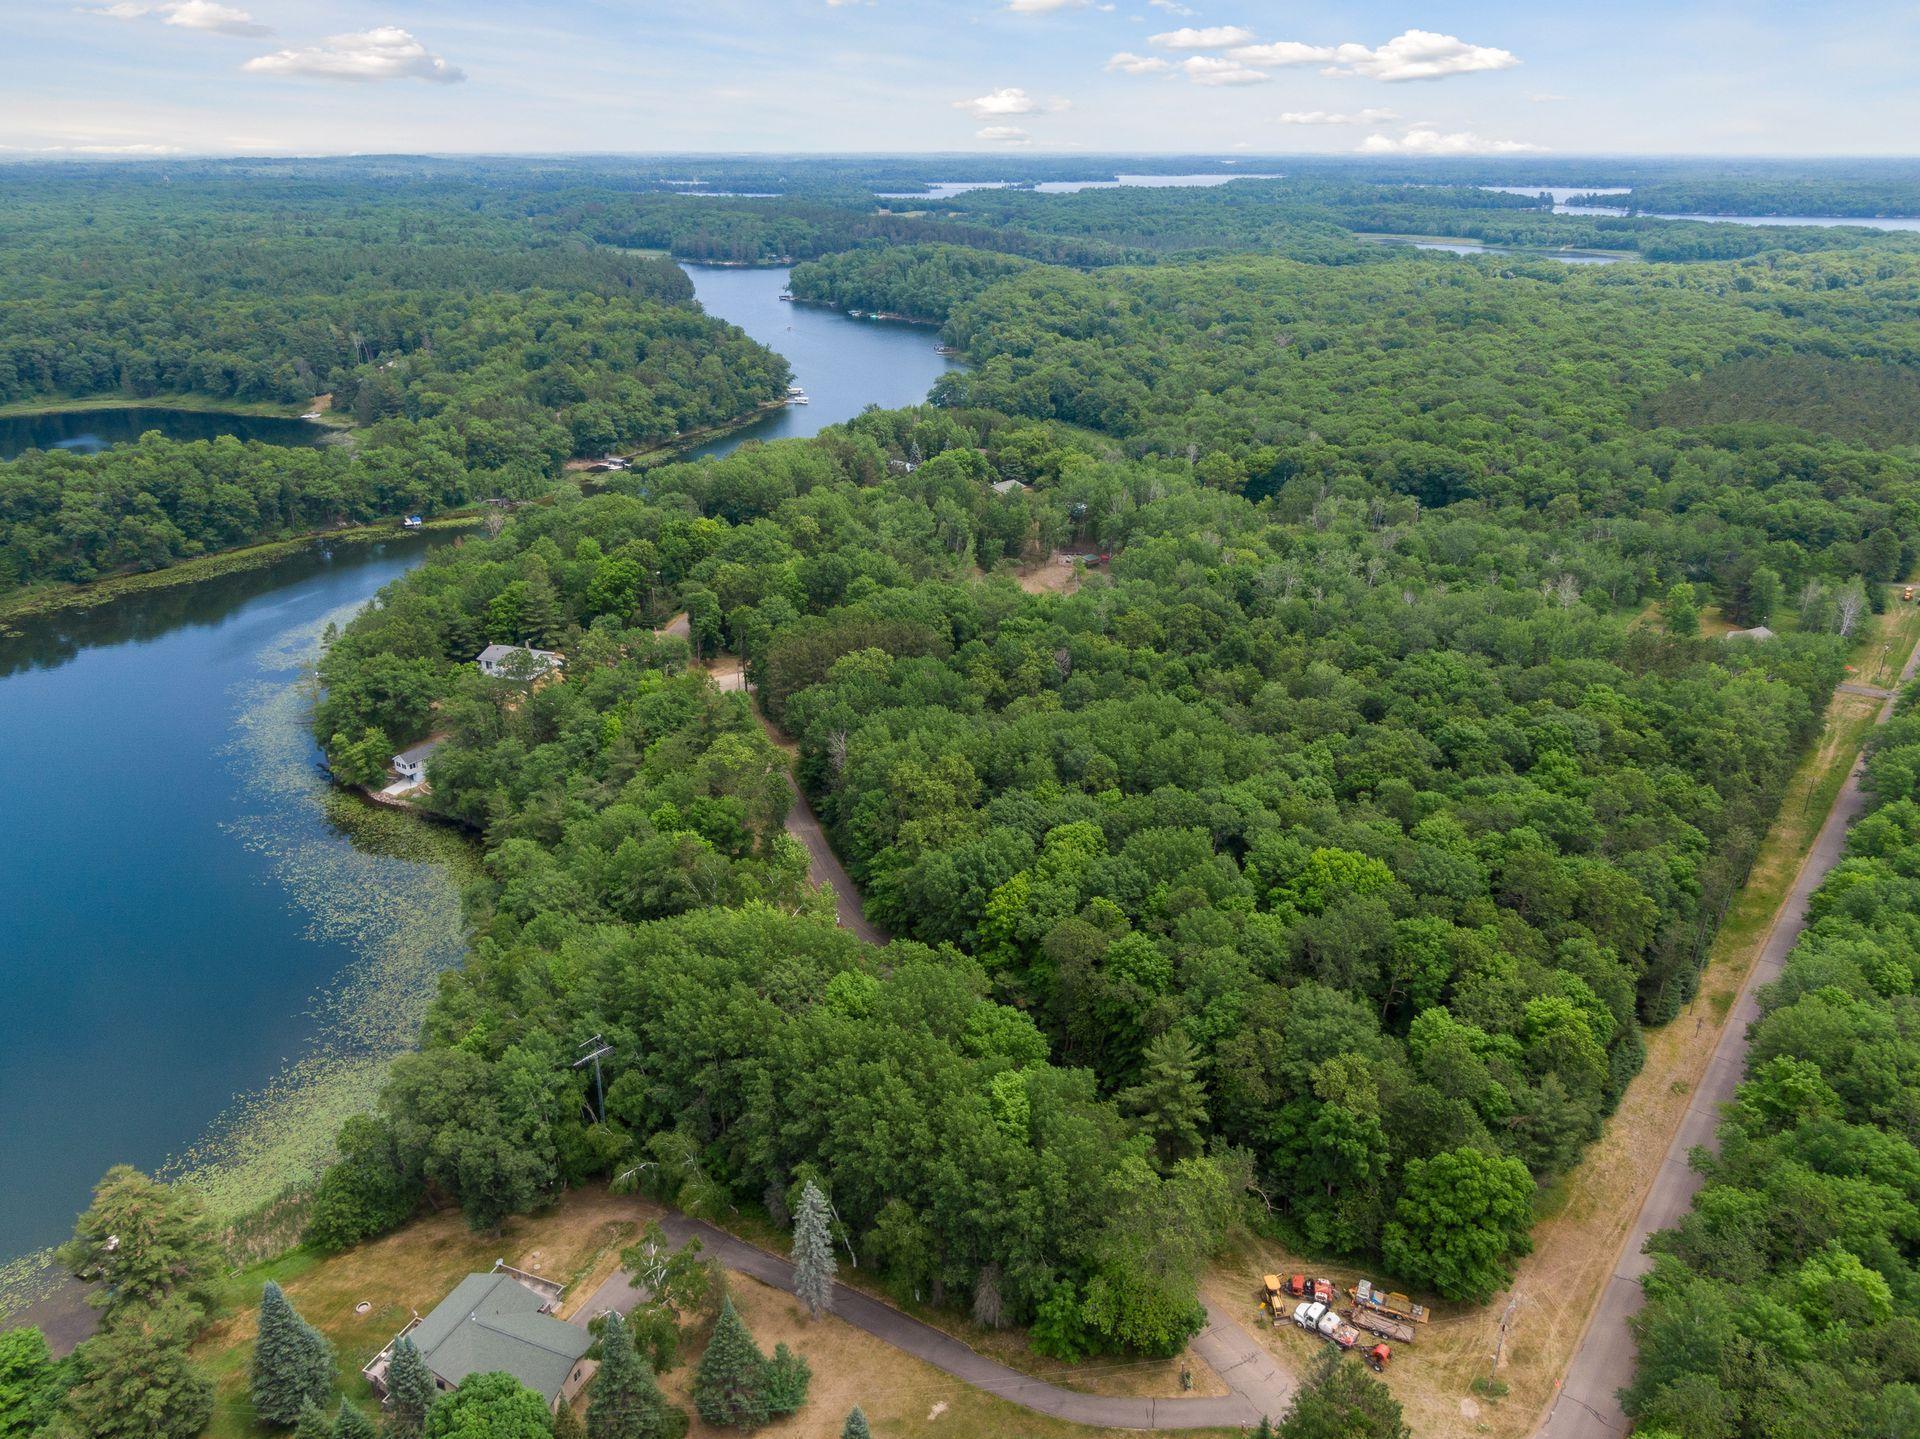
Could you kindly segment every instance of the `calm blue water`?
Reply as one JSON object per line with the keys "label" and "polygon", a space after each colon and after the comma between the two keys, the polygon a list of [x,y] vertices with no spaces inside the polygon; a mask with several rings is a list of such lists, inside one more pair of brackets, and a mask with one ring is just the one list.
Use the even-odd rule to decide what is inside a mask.
{"label": "calm blue water", "polygon": [[10,460],[29,449],[64,449],[87,455],[138,439],[145,431],[156,430],[170,438],[184,441],[207,440],[230,434],[240,439],[292,446],[307,446],[325,442],[335,431],[297,418],[218,413],[143,406],[134,408],[81,410],[28,415],[0,416],[0,461]]}
{"label": "calm blue water", "polygon": [[[95,1179],[116,1161],[152,1168],[199,1137],[236,1096],[278,1073],[313,1040],[311,1002],[353,959],[349,944],[317,938],[277,877],[271,857],[248,843],[235,821],[262,817],[284,843],[350,844],[331,830],[308,789],[267,785],[231,748],[237,726],[301,677],[288,637],[363,599],[423,558],[427,542],[421,538],[303,553],[268,569],[154,592],[87,611],[22,622],[0,640],[0,771],[7,779],[0,835],[0,1154],[0,1259],[65,1238]],[[277,719],[310,761],[319,757],[304,733],[303,706],[291,705]]]}
{"label": "calm blue water", "polygon": [[[405,878],[411,906],[428,866],[364,854],[326,821],[303,695],[303,659],[328,616],[344,617],[445,538],[435,535],[304,552],[272,567],[16,624],[0,637],[0,1004],[0,1261],[63,1239],[98,1175],[117,1161],[152,1168],[196,1145],[241,1096],[254,1095],[326,1045],[324,995],[366,964],[366,936],[319,913],[301,878],[339,904],[342,878],[351,884],[348,908],[391,908]],[[953,362],[936,354],[930,328],[852,320],[835,312],[777,301],[789,272],[689,267],[703,304],[787,356],[813,399],[702,449],[721,454],[746,440],[809,435],[866,407],[914,404]],[[462,944],[455,904],[432,940],[456,960]]]}
{"label": "calm blue water", "polygon": [[931,327],[870,320],[854,320],[835,310],[778,300],[791,275],[785,267],[733,268],[684,265],[693,281],[697,299],[711,314],[737,325],[751,337],[787,358],[811,403],[789,405],[754,424],[689,452],[695,458],[727,453],[745,441],[811,436],[830,424],[853,418],[869,405],[893,408],[920,403],[939,376],[956,366],[954,359],[934,353],[937,336]]}

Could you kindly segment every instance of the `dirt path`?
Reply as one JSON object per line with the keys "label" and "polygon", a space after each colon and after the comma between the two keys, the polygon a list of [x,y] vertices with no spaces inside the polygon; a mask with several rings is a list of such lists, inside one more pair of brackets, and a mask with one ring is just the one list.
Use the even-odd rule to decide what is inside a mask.
{"label": "dirt path", "polygon": [[[1606,1439],[1627,1434],[1631,1426],[1618,1401],[1617,1392],[1632,1381],[1637,1352],[1627,1323],[1644,1301],[1640,1280],[1652,1265],[1641,1249],[1652,1232],[1678,1224],[1704,1181],[1686,1162],[1695,1145],[1716,1152],[1720,1110],[1743,1078],[1749,1028],[1759,1017],[1755,988],[1778,977],[1787,956],[1805,927],[1806,902],[1841,857],[1848,829],[1865,809],[1867,800],[1860,786],[1862,766],[1857,763],[1841,788],[1772,923],[1759,956],[1739,990],[1728,1019],[1643,1202],[1619,1250],[1613,1268],[1552,1405],[1536,1433],[1540,1439]],[[1920,646],[1916,646],[1903,668],[1896,690],[1911,681],[1920,663]],[[1876,691],[1886,697],[1875,723],[1885,723],[1894,710],[1894,692]],[[1856,694],[1864,687],[1841,685],[1840,689]]]}
{"label": "dirt path", "polygon": [[[1209,1303],[1207,1328],[1193,1341],[1193,1350],[1219,1373],[1234,1392],[1222,1397],[1174,1398],[1103,1396],[1071,1390],[1022,1373],[980,1354],[965,1343],[843,1284],[835,1284],[831,1310],[839,1319],[977,1388],[1035,1412],[1088,1425],[1137,1430],[1180,1430],[1257,1425],[1262,1415],[1282,1415],[1295,1387],[1262,1346],[1229,1316]],[[724,1265],[791,1293],[793,1267],[785,1260],[703,1222],[675,1214],[661,1223],[669,1239],[677,1244],[698,1237],[708,1253]]]}

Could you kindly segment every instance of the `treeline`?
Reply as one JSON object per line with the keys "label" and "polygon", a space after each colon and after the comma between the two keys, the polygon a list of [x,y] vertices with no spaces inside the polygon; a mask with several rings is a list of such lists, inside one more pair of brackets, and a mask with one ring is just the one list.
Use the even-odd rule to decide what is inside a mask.
{"label": "treeline", "polygon": [[[1260,506],[1187,476],[1185,462],[1121,460],[1106,443],[989,414],[875,413],[817,440],[652,471],[613,494],[524,516],[497,541],[431,562],[350,628],[328,656],[318,730],[337,763],[450,727],[432,768],[434,802],[487,834],[495,882],[475,959],[434,1010],[427,1057],[406,1068],[321,1193],[333,1243],[394,1223],[430,1188],[485,1225],[571,1181],[645,1164],[667,1198],[708,1211],[774,1202],[800,1174],[818,1175],[864,1259],[897,1283],[1024,1323],[1061,1351],[1174,1345],[1195,1323],[1191,1282],[1250,1184],[1302,1243],[1386,1260],[1396,1273],[1459,1298],[1489,1293],[1526,1241],[1535,1183],[1571,1163],[1640,1061],[1639,1023],[1673,1013],[1839,666],[1840,645],[1817,634],[1764,647],[1667,640],[1631,623],[1641,598],[1587,582],[1616,563],[1602,527],[1504,528],[1471,506],[1428,513],[1359,477],[1304,477]],[[642,671],[685,663],[649,626],[677,606],[689,611],[694,647],[742,651],[764,703],[801,740],[802,772],[879,919],[905,934],[880,961],[825,922],[777,916],[778,807],[741,797],[729,823],[699,809],[705,753],[746,730],[743,702],[710,694],[678,729],[659,720],[655,696],[700,691]],[[967,575],[1073,539],[1121,549],[1113,580],[1062,600]],[[561,1044],[617,1032],[605,1126],[586,1121],[575,1076],[544,1078],[540,1105],[503,1110]],[[465,663],[484,639],[530,639],[568,652],[567,678],[524,697]],[[831,1045],[812,1028],[837,1019],[846,964],[881,986],[856,1005],[937,1078],[930,1088],[872,1054],[858,1024]],[[517,1135],[526,1173],[509,1183],[450,1159],[478,1113]],[[973,995],[902,1012],[889,997],[906,980]],[[1048,1195],[1062,1144],[1097,1207]],[[949,1068],[949,1024],[986,1069]],[[973,1154],[961,1191],[940,1177],[949,1152]],[[829,1091],[788,1065],[833,1056]],[[771,791],[764,760],[727,763]],[[1001,498],[995,477],[1033,486]]]}
{"label": "treeline", "polygon": [[1898,716],[1873,738],[1866,779],[1874,809],[1849,834],[1846,856],[1810,900],[1810,921],[1778,980],[1760,989],[1761,1018],[1751,1031],[1746,1077],[1719,1128],[1719,1154],[1698,1159],[1707,1181],[1679,1228],[1654,1235],[1645,1309],[1634,1321],[1640,1362],[1624,1403],[1646,1438],[1722,1439],[1818,1432],[1847,1436],[1901,1435],[1920,1425],[1920,1158],[1911,1117],[1920,1107],[1920,1045],[1915,1039],[1916,936],[1920,923],[1920,714],[1909,691]]}
{"label": "treeline", "polygon": [[935,323],[943,323],[955,304],[972,298],[991,285],[1030,267],[1025,260],[948,245],[913,245],[855,250],[794,266],[790,287],[796,299],[848,308],[865,308]]}
{"label": "treeline", "polygon": [[[1855,218],[1920,215],[1920,168],[1891,162],[1905,174],[1751,179],[1712,175],[1674,176],[1636,184],[1627,200],[1636,210],[1655,213],[1755,216],[1831,216]],[[1619,204],[1622,196],[1595,200],[1601,204]]]}
{"label": "treeline", "polygon": [[0,296],[10,319],[0,342],[0,403],[40,396],[199,394],[252,401],[302,402],[333,387],[337,374],[413,352],[487,296],[533,290],[675,304],[691,298],[691,287],[677,266],[538,235],[523,220],[474,214],[473,207],[344,191],[328,194],[272,192],[241,205],[219,189],[97,194],[83,185],[50,183],[23,169],[8,175],[0,233]]}
{"label": "treeline", "polygon": [[190,393],[243,400],[309,400],[323,389],[358,426],[347,445],[308,452],[232,444],[186,446],[155,439],[93,459],[38,453],[0,468],[0,588],[151,568],[234,544],[412,509],[428,513],[487,497],[528,497],[547,489],[568,457],[642,447],[737,418],[779,398],[791,374],[784,360],[687,304],[691,288],[678,266],[535,236],[524,222],[459,216],[443,203],[388,200],[338,215],[314,198],[248,209],[236,220],[225,204],[190,192],[141,205],[117,190],[98,202],[37,185],[0,222],[0,295],[10,322],[0,341],[0,397]]}

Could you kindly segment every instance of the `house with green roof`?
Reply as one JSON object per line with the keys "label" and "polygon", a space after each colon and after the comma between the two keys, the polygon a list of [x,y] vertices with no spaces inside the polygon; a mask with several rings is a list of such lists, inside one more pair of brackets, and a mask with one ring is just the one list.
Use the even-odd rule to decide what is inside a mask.
{"label": "house with green roof", "polygon": [[[574,1398],[598,1366],[584,1357],[593,1340],[586,1329],[553,1317],[552,1307],[559,1294],[558,1286],[498,1263],[492,1272],[470,1274],[428,1315],[416,1319],[394,1338],[409,1337],[443,1389],[453,1389],[470,1374],[500,1371],[510,1374],[528,1388],[542,1394],[554,1408]],[[386,1373],[393,1345],[389,1344],[362,1372],[384,1401]]]}

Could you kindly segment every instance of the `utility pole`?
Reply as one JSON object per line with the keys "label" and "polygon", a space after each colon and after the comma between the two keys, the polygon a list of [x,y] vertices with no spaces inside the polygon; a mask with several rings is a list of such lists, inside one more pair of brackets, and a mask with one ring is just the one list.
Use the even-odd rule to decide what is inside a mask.
{"label": "utility pole", "polygon": [[577,1070],[591,1062],[593,1068],[597,1101],[597,1122],[605,1123],[605,1110],[604,1089],[600,1061],[602,1057],[613,1052],[613,1047],[605,1043],[601,1035],[597,1034],[578,1048],[591,1051],[572,1063],[571,1067]]}
{"label": "utility pole", "polygon": [[1515,1309],[1523,1296],[1516,1290],[1511,1296],[1501,1318],[1497,1342],[1489,1372],[1489,1384],[1497,1380],[1497,1369],[1502,1356],[1510,1322]]}

